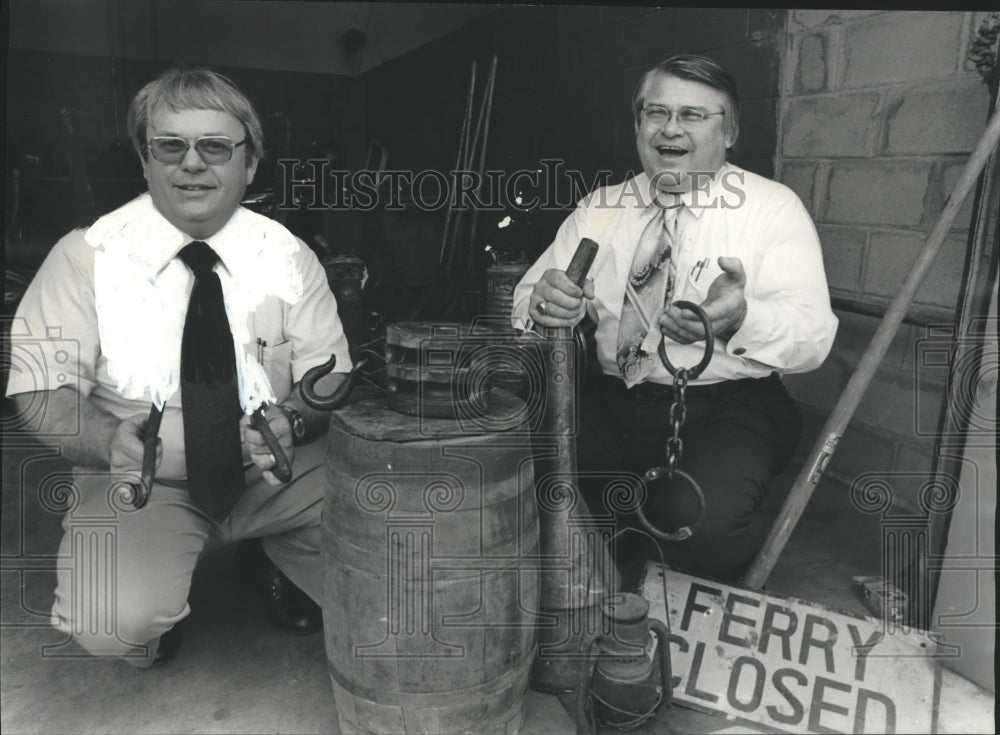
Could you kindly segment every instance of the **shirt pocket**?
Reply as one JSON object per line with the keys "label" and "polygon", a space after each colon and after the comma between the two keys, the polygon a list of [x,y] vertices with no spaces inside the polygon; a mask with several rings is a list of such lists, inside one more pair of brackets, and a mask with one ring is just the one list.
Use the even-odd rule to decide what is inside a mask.
{"label": "shirt pocket", "polygon": [[285,340],[274,344],[269,344],[261,347],[262,361],[262,366],[279,403],[285,400],[291,392],[292,384],[292,371],[291,367],[292,349],[292,340]]}
{"label": "shirt pocket", "polygon": [[700,305],[707,297],[709,289],[712,283],[722,272],[715,257],[704,256],[686,265],[684,269],[678,274],[679,288],[675,293],[673,301],[684,300]]}

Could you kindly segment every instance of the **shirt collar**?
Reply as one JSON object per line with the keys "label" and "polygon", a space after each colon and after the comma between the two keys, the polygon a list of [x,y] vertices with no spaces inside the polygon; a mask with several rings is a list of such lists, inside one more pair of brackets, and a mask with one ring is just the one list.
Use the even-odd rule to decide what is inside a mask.
{"label": "shirt collar", "polygon": [[[174,259],[182,248],[196,239],[178,229],[163,216],[155,206],[150,195],[145,193],[99,219],[87,230],[86,239],[92,246],[102,246],[106,250],[125,248],[130,258],[145,265],[155,279]],[[245,269],[243,265],[270,242],[271,245],[281,245],[294,251],[298,246],[293,235],[278,223],[238,206],[232,216],[220,230],[210,237],[203,239],[219,256],[226,269],[233,273]]]}
{"label": "shirt collar", "polygon": [[[680,195],[679,199],[689,213],[699,218],[712,201],[717,201],[722,194],[721,182],[726,173],[734,168],[729,162],[725,162],[708,183],[706,187],[697,192],[689,191]],[[655,193],[651,184],[651,179],[644,171],[635,176],[636,194],[644,209],[657,205]]]}

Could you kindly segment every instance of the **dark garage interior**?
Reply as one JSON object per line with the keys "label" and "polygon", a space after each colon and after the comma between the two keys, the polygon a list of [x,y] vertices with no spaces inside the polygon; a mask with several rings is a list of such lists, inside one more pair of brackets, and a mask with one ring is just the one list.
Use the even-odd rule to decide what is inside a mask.
{"label": "dark garage interior", "polygon": [[[264,125],[265,150],[242,206],[275,219],[312,249],[325,269],[355,362],[378,351],[388,325],[415,320],[448,323],[509,318],[512,288],[586,194],[639,173],[632,93],[645,70],[676,53],[706,55],[733,74],[740,97],[740,135],[729,162],[792,189],[816,225],[838,332],[822,367],[782,379],[805,419],[794,458],[770,487],[762,512],[773,522],[807,469],[852,379],[936,226],[997,109],[996,41],[1000,15],[983,10],[857,10],[203,0],[13,0],[3,8],[9,30],[5,69],[4,384],[38,340],[15,316],[21,296],[57,240],[144,193],[148,186],[125,126],[129,102],[142,85],[170,66],[205,66],[229,76],[253,103]],[[792,680],[811,688],[778,700],[733,693],[751,669],[785,692],[756,632],[743,657],[696,661],[729,668],[699,691],[688,651],[674,648],[674,702],[637,726],[634,732],[903,732],[912,722],[931,723],[935,732],[986,732],[994,721],[998,170],[995,150],[986,150],[981,172],[897,324],[812,487],[809,501],[763,587],[704,587],[729,590],[730,642],[777,599],[795,620],[866,620],[924,650],[864,681],[864,653],[836,673],[826,638],[803,644]],[[0,723],[6,733],[346,732],[342,698],[335,699],[324,638],[330,631],[293,638],[270,628],[254,598],[231,577],[232,546],[205,556],[193,574],[183,646],[171,662],[148,671],[92,656],[50,625],[64,516],[72,516],[71,462],[24,430],[33,419],[4,403]],[[520,725],[481,719],[475,732],[578,733],[577,694],[527,688]],[[496,172],[466,192],[480,203],[457,213],[441,186],[460,186],[459,171]],[[651,617],[678,615],[649,568],[645,579]],[[886,589],[899,592],[900,615],[890,616]],[[433,726],[407,724],[405,732],[434,732]],[[477,142],[462,148],[466,123]]]}

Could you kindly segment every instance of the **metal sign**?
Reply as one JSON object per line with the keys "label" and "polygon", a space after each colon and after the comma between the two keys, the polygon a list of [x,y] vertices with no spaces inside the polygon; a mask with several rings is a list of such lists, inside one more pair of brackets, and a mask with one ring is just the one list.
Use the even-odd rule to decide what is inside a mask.
{"label": "metal sign", "polygon": [[730,586],[649,564],[642,591],[651,604],[650,616],[666,622],[665,609],[669,609],[674,702],[700,710],[725,715],[728,719],[764,725],[767,730],[795,733],[937,733],[937,708],[941,677],[940,666],[934,657],[935,643],[925,632],[893,626],[891,631],[884,620],[835,612],[805,601]]}

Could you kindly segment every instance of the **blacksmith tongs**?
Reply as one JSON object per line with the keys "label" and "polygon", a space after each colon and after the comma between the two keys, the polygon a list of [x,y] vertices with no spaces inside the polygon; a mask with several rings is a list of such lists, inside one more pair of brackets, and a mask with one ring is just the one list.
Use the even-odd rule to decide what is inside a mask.
{"label": "blacksmith tongs", "polygon": [[[143,456],[140,482],[132,485],[133,506],[137,509],[143,508],[149,500],[155,475],[157,441],[163,412],[162,408],[158,408],[153,404],[143,432]],[[264,414],[267,404],[263,404],[251,414],[250,422],[254,429],[260,432],[275,459],[275,464],[270,470],[281,483],[289,483],[293,477],[291,465],[284,451],[270,427]]]}

